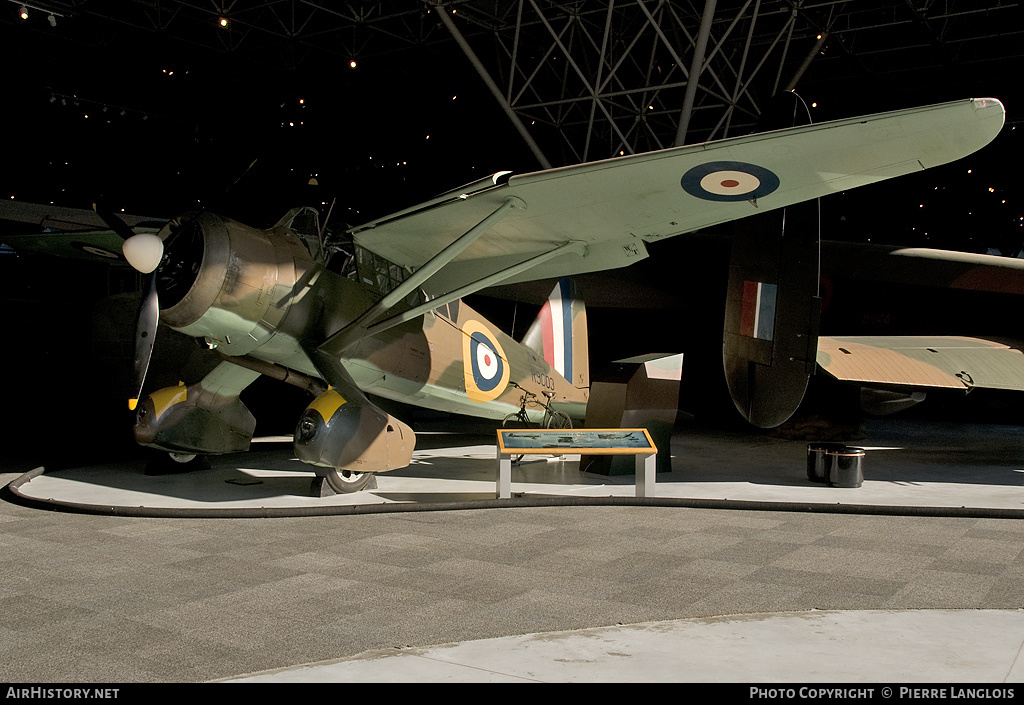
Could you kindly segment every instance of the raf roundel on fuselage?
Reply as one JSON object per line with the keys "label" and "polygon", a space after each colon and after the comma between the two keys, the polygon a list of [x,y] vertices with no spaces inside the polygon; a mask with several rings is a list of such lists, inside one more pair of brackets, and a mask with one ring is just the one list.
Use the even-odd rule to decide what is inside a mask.
{"label": "raf roundel on fuselage", "polygon": [[464,338],[463,363],[466,369],[466,391],[470,399],[476,402],[486,402],[497,398],[507,387],[510,374],[504,351],[491,332],[479,322],[467,321],[463,328]]}
{"label": "raf roundel on fuselage", "polygon": [[703,164],[688,170],[681,179],[681,186],[690,195],[705,200],[724,202],[747,201],[763,197],[775,191],[780,185],[779,177],[768,169],[750,163],[731,161],[717,161]]}

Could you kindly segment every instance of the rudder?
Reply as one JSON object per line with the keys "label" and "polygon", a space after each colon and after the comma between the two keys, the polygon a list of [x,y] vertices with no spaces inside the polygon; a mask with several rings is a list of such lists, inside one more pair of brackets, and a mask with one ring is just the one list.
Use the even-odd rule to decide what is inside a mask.
{"label": "rudder", "polygon": [[590,384],[588,330],[585,304],[575,281],[568,277],[563,277],[557,283],[521,342],[525,346],[542,356],[554,369],[577,388],[588,388]]}

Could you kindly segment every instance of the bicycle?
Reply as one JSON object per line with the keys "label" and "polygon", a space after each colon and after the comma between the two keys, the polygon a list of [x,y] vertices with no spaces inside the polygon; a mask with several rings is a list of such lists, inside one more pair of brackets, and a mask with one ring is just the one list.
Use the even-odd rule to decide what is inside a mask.
{"label": "bicycle", "polygon": [[[509,384],[523,392],[520,402],[520,409],[516,412],[510,413],[503,419],[502,426],[508,428],[525,428],[572,429],[572,419],[564,412],[552,408],[551,404],[555,392],[545,391],[541,392],[546,399],[545,403],[540,402],[535,394],[526,390],[512,380]],[[544,410],[543,416],[539,424],[531,421],[526,409],[528,405],[540,408]],[[511,458],[513,463],[519,463],[524,456],[520,454]]]}

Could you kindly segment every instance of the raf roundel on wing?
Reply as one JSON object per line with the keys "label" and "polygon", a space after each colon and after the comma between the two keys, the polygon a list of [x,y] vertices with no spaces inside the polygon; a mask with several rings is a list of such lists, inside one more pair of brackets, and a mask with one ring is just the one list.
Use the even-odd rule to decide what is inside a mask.
{"label": "raf roundel on wing", "polygon": [[681,186],[687,193],[701,199],[721,202],[746,201],[763,197],[775,191],[780,185],[779,177],[769,170],[750,163],[729,161],[708,162],[692,168],[681,177]]}

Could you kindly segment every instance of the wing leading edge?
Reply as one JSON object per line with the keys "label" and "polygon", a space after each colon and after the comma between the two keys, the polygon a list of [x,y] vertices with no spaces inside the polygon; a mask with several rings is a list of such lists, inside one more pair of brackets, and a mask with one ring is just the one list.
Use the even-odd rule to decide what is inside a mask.
{"label": "wing leading edge", "polygon": [[774,209],[943,164],[964,157],[988,144],[1003,126],[1004,110],[1000,101],[984,97],[776,131],[509,177],[505,174],[350,230],[358,244],[397,264],[416,269],[513,198],[519,204],[437,273],[426,287],[433,292],[448,291],[569,243],[582,243],[586,254],[561,254],[507,280],[522,281],[626,266],[646,257],[645,242],[651,242]]}

